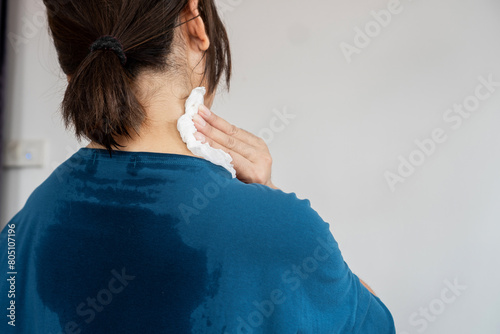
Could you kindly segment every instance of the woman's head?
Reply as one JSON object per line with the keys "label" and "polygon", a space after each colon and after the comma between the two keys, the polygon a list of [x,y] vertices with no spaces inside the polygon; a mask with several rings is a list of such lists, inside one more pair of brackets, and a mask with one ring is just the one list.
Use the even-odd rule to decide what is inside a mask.
{"label": "woman's head", "polygon": [[[111,152],[112,148],[120,146],[116,141],[117,137],[131,137],[131,131],[138,133],[140,128],[147,120],[142,99],[139,95],[138,78],[145,74],[152,76],[166,76],[180,88],[176,90],[188,93],[196,86],[206,85],[209,97],[214,94],[222,77],[228,88],[231,74],[231,58],[227,34],[218,14],[213,0],[43,0],[47,8],[50,32],[53,38],[62,70],[70,79],[62,105],[63,118],[67,127],[73,126],[78,138],[87,138],[105,147]],[[90,51],[92,44],[99,38],[106,35],[113,36],[121,43],[127,59],[125,66],[117,53],[104,50]]]}

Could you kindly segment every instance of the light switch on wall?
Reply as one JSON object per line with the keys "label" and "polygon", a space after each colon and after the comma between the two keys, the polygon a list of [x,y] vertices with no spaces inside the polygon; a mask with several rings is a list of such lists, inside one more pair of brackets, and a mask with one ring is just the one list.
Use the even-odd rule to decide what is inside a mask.
{"label": "light switch on wall", "polygon": [[42,167],[44,166],[46,151],[46,144],[45,140],[20,140],[8,142],[5,148],[4,167]]}

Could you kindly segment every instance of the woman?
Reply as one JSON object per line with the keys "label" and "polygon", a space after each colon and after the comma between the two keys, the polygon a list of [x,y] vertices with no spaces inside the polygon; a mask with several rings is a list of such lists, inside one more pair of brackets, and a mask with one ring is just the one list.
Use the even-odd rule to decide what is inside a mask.
{"label": "woman", "polygon": [[[224,121],[209,111],[221,77],[229,87],[231,63],[227,34],[218,16],[213,0],[43,0],[47,8],[50,28],[62,68],[70,81],[61,107],[66,126],[73,126],[78,138],[87,137],[91,142],[58,167],[32,194],[23,208],[2,231],[0,262],[9,279],[1,281],[1,308],[8,313],[0,325],[0,333],[395,333],[393,319],[385,305],[350,270],[344,261],[327,223],[310,207],[310,202],[279,190],[270,182],[271,160],[268,149],[261,139]],[[193,155],[182,141],[176,127],[177,120],[184,112],[184,103],[191,90],[199,86],[207,86],[206,105],[196,119],[199,138],[231,154],[238,177],[233,179],[226,169]]]}

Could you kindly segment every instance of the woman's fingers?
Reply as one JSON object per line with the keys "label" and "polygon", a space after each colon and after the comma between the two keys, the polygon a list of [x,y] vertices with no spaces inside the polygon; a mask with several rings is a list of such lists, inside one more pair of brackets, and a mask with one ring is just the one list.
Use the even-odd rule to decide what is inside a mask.
{"label": "woman's fingers", "polygon": [[[205,136],[211,139],[215,142],[228,149],[239,154],[249,160],[253,161],[256,157],[257,152],[254,146],[244,141],[246,137],[243,134],[243,140],[241,140],[242,136],[237,136],[230,134],[226,133],[223,131],[204,120],[199,115],[195,115],[193,119],[197,130]],[[239,133],[241,129],[234,127],[232,133]],[[222,118],[218,117],[218,123],[216,124],[220,125],[224,122],[221,122]],[[229,124],[225,120],[224,123]],[[213,112],[211,116],[214,116]]]}
{"label": "woman's fingers", "polygon": [[219,129],[222,132],[252,146],[260,146],[262,139],[247,131],[243,129],[237,127],[231,124],[222,118],[216,115],[212,112],[204,105],[200,105],[199,112],[203,119],[215,128]]}
{"label": "woman's fingers", "polygon": [[232,157],[235,170],[236,170],[238,179],[246,183],[259,183],[273,187],[271,181],[272,159],[267,145],[263,139],[233,125],[208,110],[205,106],[201,106],[198,113],[193,118],[195,126],[198,131],[195,134],[196,139],[208,142],[210,146],[216,149],[221,149]]}

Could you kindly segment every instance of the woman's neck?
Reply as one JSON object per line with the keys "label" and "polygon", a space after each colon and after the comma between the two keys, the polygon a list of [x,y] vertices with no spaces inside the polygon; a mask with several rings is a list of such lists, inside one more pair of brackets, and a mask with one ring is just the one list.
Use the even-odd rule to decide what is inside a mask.
{"label": "woman's neck", "polygon": [[[165,153],[181,154],[182,155],[195,156],[187,147],[183,141],[177,129],[177,121],[185,112],[185,99],[190,92],[189,90],[182,89],[183,85],[173,85],[166,76],[162,78],[155,76],[151,82],[151,78],[145,78],[138,87],[136,94],[144,107],[146,114],[146,119],[139,131],[139,135],[132,130],[130,134],[132,138],[119,137],[114,139],[123,147],[118,147],[117,150],[123,151]],[[104,149],[106,148],[94,142],[92,142],[86,147],[91,148]],[[147,92],[155,92],[150,95],[141,95],[141,90]],[[211,104],[210,97],[207,101]]]}
{"label": "woman's neck", "polygon": [[[136,136],[131,139],[116,140],[123,147],[113,148],[115,150],[121,151],[142,152],[165,153],[178,154],[182,155],[195,156],[191,151],[189,151],[186,145],[182,140],[178,132],[175,124],[168,124],[163,127],[158,128],[153,131],[148,131],[148,133],[141,132],[140,138]],[[92,142],[86,147],[90,148],[101,149],[105,149],[105,147],[94,142]]]}

